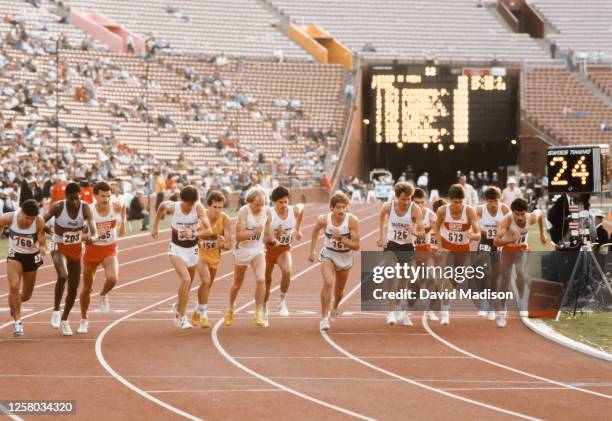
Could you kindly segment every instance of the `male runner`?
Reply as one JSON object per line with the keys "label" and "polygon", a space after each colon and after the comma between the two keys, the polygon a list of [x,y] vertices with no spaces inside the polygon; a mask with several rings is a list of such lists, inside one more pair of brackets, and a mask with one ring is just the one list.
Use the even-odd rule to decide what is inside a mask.
{"label": "male runner", "polygon": [[255,300],[255,321],[257,326],[262,327],[266,326],[264,314],[265,276],[264,235],[272,247],[278,244],[271,231],[271,214],[265,205],[265,191],[254,187],[247,195],[246,203],[239,211],[237,215],[236,232],[236,243],[234,251],[235,260],[234,275],[234,280],[230,290],[229,305],[225,315],[225,322],[227,326],[232,326],[236,299],[244,280],[247,268],[251,267],[256,279]]}
{"label": "male runner", "polygon": [[[547,242],[544,227],[542,213],[538,208],[529,214],[527,201],[521,198],[517,198],[511,202],[510,208],[511,212],[504,217],[498,229],[494,242],[495,246],[502,247],[500,267],[502,283],[499,292],[509,292],[513,266],[516,271],[516,279],[515,284],[518,294],[517,301],[519,305],[520,317],[526,317],[528,313],[522,297],[527,298],[525,278],[525,270],[528,245],[528,234],[531,226],[537,223],[539,230],[539,239],[544,246]],[[497,321],[498,327],[505,327],[507,315],[507,300],[502,300]]]}
{"label": "male runner", "polygon": [[91,208],[98,232],[99,238],[96,243],[86,245],[83,260],[84,265],[83,276],[83,288],[80,295],[81,319],[76,333],[88,333],[88,312],[93,284],[96,271],[99,265],[103,266],[106,279],[100,294],[100,311],[104,314],[111,311],[107,294],[114,288],[118,279],[117,238],[117,226],[119,226],[119,237],[125,236],[126,228],[126,207],[118,202],[111,203],[111,186],[107,183],[102,181],[95,184],[93,191],[95,202]]}
{"label": "male runner", "polygon": [[[445,256],[444,265],[466,266],[469,262],[470,241],[479,241],[481,235],[476,213],[474,209],[464,203],[466,192],[460,184],[455,184],[450,187],[448,195],[450,203],[440,207],[437,211],[437,235],[440,240],[440,247]],[[448,325],[450,321],[450,300],[444,296],[442,300],[440,325]],[[450,293],[456,285],[455,279],[449,280],[444,279],[442,290]]]}
{"label": "male runner", "polygon": [[182,188],[180,192],[180,200],[175,202],[168,200],[161,203],[157,211],[151,234],[154,239],[158,238],[160,220],[164,214],[172,215],[171,224],[172,236],[168,254],[170,260],[180,280],[180,286],[178,292],[178,303],[172,306],[175,316],[175,325],[181,330],[193,328],[185,314],[188,301],[190,288],[196,272],[196,267],[199,261],[198,236],[212,236],[212,231],[204,207],[199,201],[198,190],[193,186],[189,185]]}
{"label": "male runner", "polygon": [[207,311],[209,293],[215,278],[218,266],[221,259],[221,250],[231,250],[231,226],[229,217],[223,211],[225,201],[225,197],[221,191],[211,191],[208,195],[206,200],[207,206],[207,213],[212,229],[212,235],[200,237],[199,248],[199,261],[197,269],[201,282],[198,292],[198,303],[194,309],[192,317],[192,324],[204,328],[210,328]]}
{"label": "male runner", "polygon": [[[393,266],[397,263],[404,264],[410,264],[414,256],[414,243],[416,238],[425,238],[421,208],[412,202],[412,196],[414,192],[414,187],[406,181],[397,183],[394,187],[395,198],[390,202],[383,204],[380,213],[380,221],[379,238],[377,242],[379,247],[384,247],[386,265]],[[387,316],[387,324],[393,325],[398,322],[397,311],[397,299],[389,300],[389,312]],[[406,311],[401,311],[398,318],[406,326],[412,326],[412,322]],[[398,280],[394,278],[390,281],[390,290],[396,292],[398,289]],[[410,283],[411,290],[417,283]],[[401,287],[406,286],[403,281]]]}
{"label": "male runner", "polygon": [[39,213],[39,208],[35,200],[29,199],[24,202],[19,210],[6,213],[0,217],[0,232],[4,232],[4,227],[9,226],[9,240],[7,262],[7,276],[10,288],[8,299],[11,315],[14,320],[14,326],[13,337],[23,336],[24,332],[23,322],[21,320],[21,303],[30,300],[35,285],[38,268],[43,264],[43,257],[47,254],[46,246],[45,225],[43,217]]}
{"label": "male runner", "polygon": [[[321,294],[321,312],[320,331],[327,331],[330,327],[330,319],[338,315],[338,308],[343,296],[349,272],[353,264],[353,252],[360,249],[359,221],[357,217],[349,213],[349,199],[344,193],[338,192],[331,196],[329,204],[330,212],[319,216],[312,233],[309,259],[310,263],[316,260],[315,250],[320,232],[323,228],[325,236],[324,244],[319,257],[323,279],[323,284]],[[334,301],[332,306],[332,292],[333,291]]]}
{"label": "male runner", "polygon": [[266,289],[264,299],[264,315],[266,323],[268,323],[268,305],[272,280],[272,271],[277,264],[281,271],[280,299],[279,308],[279,315],[285,317],[289,316],[289,311],[286,304],[286,295],[290,285],[292,265],[291,246],[294,236],[299,242],[302,238],[302,233],[300,229],[303,216],[304,207],[302,203],[294,206],[289,206],[290,198],[290,193],[285,187],[279,186],[272,191],[270,199],[273,204],[270,208],[271,216],[271,228],[275,238],[278,242],[278,246],[266,245],[266,262],[265,281]]}
{"label": "male runner", "polygon": [[[80,188],[77,183],[71,182],[66,187],[65,191],[66,199],[53,204],[43,218],[46,222],[55,217],[53,228],[53,245],[51,249],[51,254],[58,277],[55,288],[54,309],[51,321],[51,326],[56,329],[61,326],[63,336],[72,336],[72,331],[68,321],[68,317],[76,299],[81,273],[81,264],[82,242],[90,244],[98,240],[98,235],[96,226],[90,206],[80,199]],[[68,282],[68,289],[63,312],[60,319],[60,305],[66,282]],[[83,232],[86,222],[89,230],[88,234]]]}

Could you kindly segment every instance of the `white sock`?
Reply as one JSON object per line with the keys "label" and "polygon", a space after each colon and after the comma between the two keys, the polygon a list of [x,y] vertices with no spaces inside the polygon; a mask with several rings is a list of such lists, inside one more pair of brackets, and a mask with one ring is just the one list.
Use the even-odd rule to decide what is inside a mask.
{"label": "white sock", "polygon": [[207,311],[207,304],[199,304],[198,307],[199,313],[202,315],[206,315]]}

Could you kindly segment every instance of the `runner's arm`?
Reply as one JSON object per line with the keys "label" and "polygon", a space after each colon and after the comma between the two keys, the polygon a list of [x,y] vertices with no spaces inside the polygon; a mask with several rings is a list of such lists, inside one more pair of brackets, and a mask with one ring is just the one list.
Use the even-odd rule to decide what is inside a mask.
{"label": "runner's arm", "polygon": [[502,240],[507,233],[510,225],[511,217],[505,217],[500,224],[499,228],[497,230],[496,236],[493,242],[494,246],[499,247],[509,244],[513,242],[512,240],[508,241],[504,241]]}
{"label": "runner's arm", "polygon": [[476,212],[473,208],[467,208],[466,214],[469,222],[472,228],[472,232],[470,236],[470,241],[480,241],[481,237],[481,229],[478,220]]}
{"label": "runner's arm", "polygon": [[248,209],[244,208],[239,211],[237,215],[236,232],[236,240],[237,242],[249,240],[248,239],[250,236],[246,229],[247,210]]}
{"label": "runner's arm", "polygon": [[224,228],[224,247],[222,247],[226,250],[230,250],[232,248],[231,227],[230,219],[224,214],[224,224],[223,222]]}
{"label": "runner's arm", "polygon": [[213,234],[209,219],[206,211],[201,203],[196,203],[196,212],[200,222],[199,228],[195,231],[194,236],[198,237],[203,236],[212,236]]}
{"label": "runner's arm", "polygon": [[414,222],[415,227],[416,227],[414,235],[415,235],[419,238],[424,238],[426,234],[425,231],[423,224],[423,215],[422,211],[419,206],[413,206],[412,209],[412,218]]}
{"label": "runner's arm", "polygon": [[347,247],[355,251],[358,251],[360,247],[360,242],[359,223],[358,219],[354,215],[350,215],[349,220],[349,229],[350,237],[342,237],[340,240],[341,243]]}
{"label": "runner's arm", "polygon": [[83,206],[83,214],[86,220],[89,231],[88,241],[92,243],[98,240],[98,234],[96,224],[93,217],[93,213],[91,210],[90,206],[84,203]]}
{"label": "runner's arm", "polygon": [[315,255],[315,251],[317,246],[318,239],[320,232],[326,224],[326,215],[320,215],[317,220],[312,232],[311,239],[309,255],[309,261],[314,262]]}
{"label": "runner's arm", "polygon": [[302,239],[303,235],[301,231],[301,224],[303,219],[304,213],[304,205],[301,203],[298,204],[294,206],[294,211],[296,214],[296,226],[295,228],[296,240],[299,241]]}
{"label": "runner's arm", "polygon": [[61,201],[52,204],[48,211],[45,214],[43,218],[45,223],[47,222],[58,214],[58,210],[63,206]]}
{"label": "runner's arm", "polygon": [[[36,219],[37,229],[37,233],[39,245],[39,250],[43,256],[47,254],[46,244],[45,223],[44,219],[40,214]],[[0,232],[2,232],[2,228],[0,226]]]}
{"label": "runner's arm", "polygon": [[176,202],[168,201],[162,202],[157,210],[151,231],[151,234],[154,239],[158,239],[159,225],[162,215],[167,214],[172,214],[174,211],[174,206],[169,206],[174,204]]}
{"label": "runner's arm", "polygon": [[3,214],[0,218],[0,234],[4,233],[3,232],[5,227],[10,225],[13,217],[14,212],[10,212]]}
{"label": "runner's arm", "polygon": [[264,228],[264,241],[269,244],[274,246],[278,245],[278,241],[274,235],[274,234],[271,227],[272,219],[271,211],[268,209],[267,211],[265,227]]}
{"label": "runner's arm", "polygon": [[379,237],[377,243],[378,246],[381,247],[384,245],[384,238],[386,230],[386,226],[388,217],[390,210],[390,206],[389,201],[383,204],[380,212],[379,221]]}

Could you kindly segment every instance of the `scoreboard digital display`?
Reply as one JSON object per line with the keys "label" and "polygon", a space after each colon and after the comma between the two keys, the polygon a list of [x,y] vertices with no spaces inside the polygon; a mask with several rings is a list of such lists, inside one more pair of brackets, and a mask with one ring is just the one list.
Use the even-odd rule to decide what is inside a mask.
{"label": "scoreboard digital display", "polygon": [[609,173],[611,169],[608,164],[608,145],[598,146],[585,145],[585,146],[551,147],[547,149],[547,174],[549,181],[549,192],[554,193],[597,193],[608,190]]}
{"label": "scoreboard digital display", "polygon": [[508,142],[516,136],[516,95],[512,85],[512,79],[503,72],[471,72],[461,68],[452,68],[448,66],[407,65],[403,66],[373,66],[369,68],[365,81],[364,98],[367,118],[369,122],[368,138],[377,143],[389,143],[416,144],[431,143]]}

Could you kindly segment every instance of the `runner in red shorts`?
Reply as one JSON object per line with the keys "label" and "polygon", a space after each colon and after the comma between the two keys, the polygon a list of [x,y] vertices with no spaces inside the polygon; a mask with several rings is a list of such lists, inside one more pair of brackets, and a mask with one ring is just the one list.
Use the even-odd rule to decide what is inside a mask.
{"label": "runner in red shorts", "polygon": [[282,275],[281,279],[280,292],[279,315],[285,317],[290,315],[285,301],[285,297],[289,287],[291,279],[292,260],[291,253],[291,245],[295,236],[296,240],[301,241],[302,235],[300,229],[304,208],[303,204],[298,204],[294,206],[289,206],[290,198],[290,193],[285,187],[279,186],[272,191],[270,199],[273,205],[270,209],[272,218],[271,223],[271,228],[275,237],[278,242],[277,246],[266,245],[266,262],[265,281],[266,289],[264,301],[264,312],[265,324],[268,325],[268,304],[272,279],[272,275],[275,265],[279,266]]}
{"label": "runner in red shorts", "polygon": [[93,189],[95,200],[95,204],[91,207],[99,238],[97,242],[86,245],[85,252],[83,259],[84,264],[83,277],[83,288],[80,295],[81,317],[77,333],[88,333],[88,312],[93,283],[97,268],[101,264],[104,268],[106,279],[100,295],[100,313],[108,313],[110,309],[107,295],[117,283],[118,277],[118,266],[116,238],[117,234],[117,226],[119,226],[118,235],[121,237],[125,235],[126,221],[126,210],[124,205],[116,202],[110,204],[111,194],[111,186],[104,181],[96,183]]}
{"label": "runner in red shorts", "polygon": [[[82,242],[95,242],[98,238],[97,230],[90,207],[80,199],[80,189],[77,183],[69,183],[65,188],[66,199],[53,204],[44,217],[46,222],[55,217],[53,229],[53,244],[51,248],[51,254],[58,277],[55,289],[54,308],[50,325],[57,330],[61,326],[63,336],[72,336],[72,331],[68,321],[68,317],[76,299],[81,273],[81,264]],[[60,315],[60,305],[66,282],[68,282],[68,289],[63,314]],[[83,232],[86,222],[89,229],[89,234],[84,234]]]}

